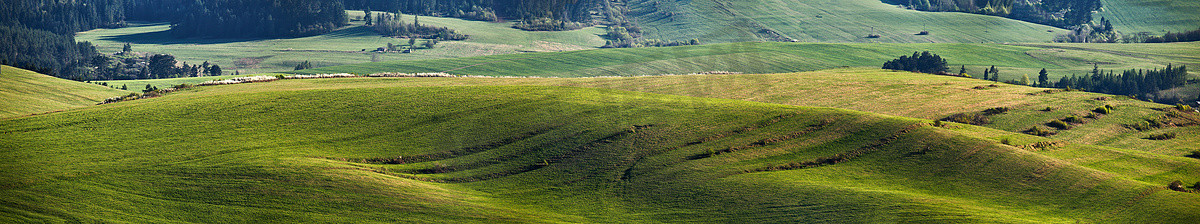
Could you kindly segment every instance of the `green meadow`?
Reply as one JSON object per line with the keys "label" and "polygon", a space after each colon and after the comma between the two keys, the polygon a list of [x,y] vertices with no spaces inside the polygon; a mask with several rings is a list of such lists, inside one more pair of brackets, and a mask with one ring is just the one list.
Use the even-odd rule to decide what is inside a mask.
{"label": "green meadow", "polygon": [[0,104],[0,119],[84,107],[97,104],[107,98],[128,94],[132,92],[105,87],[95,84],[90,84],[61,79],[5,65],[0,68],[0,97],[5,102]]}
{"label": "green meadow", "polygon": [[[1062,29],[999,17],[964,13],[926,12],[905,9],[875,0],[837,0],[791,1],[784,0],[750,1],[713,0],[709,1],[632,1],[629,6],[633,18],[644,27],[647,37],[663,39],[687,39],[696,38],[711,43],[772,40],[762,30],[770,30],[792,39],[804,42],[911,43],[971,43],[1048,42],[1056,35],[1068,32]],[[915,35],[922,31],[929,31],[931,35]],[[880,38],[868,38],[872,33],[880,35]]]}
{"label": "green meadow", "polygon": [[[957,124],[934,128],[928,120],[838,109],[573,87],[463,85],[434,87],[389,87],[408,83],[510,80],[521,79],[347,79],[301,80],[197,88],[150,99],[102,105],[37,116],[0,120],[0,129],[9,140],[0,145],[0,181],[1,219],[7,222],[255,222],[453,222],[464,223],[551,222],[806,222],[816,220],[837,222],[1031,223],[1048,222],[1183,222],[1197,219],[1200,195],[1164,190],[1167,180],[1200,181],[1192,172],[1200,163],[1194,159],[1077,144],[1040,150],[1005,145],[989,136],[1005,131]],[[1008,144],[1019,145],[1054,140],[1030,136],[1014,136]]]}
{"label": "green meadow", "polygon": [[[125,43],[129,43],[136,52],[160,53],[175,55],[177,60],[197,64],[207,61],[221,65],[229,74],[236,70],[246,74],[291,70],[302,61],[309,61],[318,67],[379,61],[408,60],[473,56],[586,49],[602,46],[605,40],[596,35],[605,33],[600,27],[561,32],[529,32],[511,28],[511,23],[495,23],[436,17],[420,17],[420,23],[449,27],[472,37],[465,41],[442,41],[433,49],[416,50],[412,53],[372,53],[377,48],[386,47],[388,43],[408,45],[408,39],[383,37],[362,24],[362,11],[350,11],[351,25],[330,33],[311,37],[276,39],[241,39],[175,38],[169,34],[170,25],[166,23],[132,23],[129,27],[113,29],[99,29],[77,33],[76,40],[93,42],[99,51],[110,53],[120,51]],[[405,15],[406,20],[412,20],[413,16]]]}

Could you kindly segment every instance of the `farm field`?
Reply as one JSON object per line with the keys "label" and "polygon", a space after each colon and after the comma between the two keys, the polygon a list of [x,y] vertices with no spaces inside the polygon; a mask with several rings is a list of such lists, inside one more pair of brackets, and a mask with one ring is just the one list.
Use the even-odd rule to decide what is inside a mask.
{"label": "farm field", "polygon": [[[1200,195],[1165,190],[1170,180],[1200,181],[1191,171],[1200,166],[1195,159],[1076,144],[1041,151],[1005,145],[989,136],[1005,131],[957,124],[936,128],[927,120],[836,109],[574,87],[526,86],[490,86],[502,82],[551,80],[573,82],[645,80],[672,77],[564,79],[415,78],[286,80],[273,82],[196,88],[156,98],[96,106],[37,116],[0,120],[0,130],[13,140],[0,145],[0,170],[0,199],[6,222],[95,222],[118,221],[173,222],[256,222],[284,219],[303,222],[675,222],[729,220],[769,222],[797,222],[808,220],[901,222],[1184,222],[1197,219]],[[1009,144],[1023,145],[1054,140],[1018,134]],[[395,86],[455,83],[460,86],[402,87]],[[827,158],[843,158],[829,164]]]}
{"label": "farm field", "polygon": [[94,105],[108,98],[127,94],[131,92],[90,84],[57,78],[5,65],[0,68],[0,98],[5,102],[0,104],[0,119],[84,107]]}
{"label": "farm field", "polygon": [[[904,9],[875,0],[826,0],[804,1],[782,0],[752,1],[710,0],[698,1],[659,1],[635,0],[630,2],[631,15],[646,31],[646,35],[652,38],[682,40],[694,38],[710,43],[772,40],[765,30],[771,30],[788,38],[804,42],[822,42],[943,43],[947,42],[966,43],[1049,42],[1056,34],[1064,34],[1066,30],[999,17],[963,13],[925,12]],[[914,35],[924,30],[929,31],[931,35]],[[880,38],[867,38],[874,31]]]}
{"label": "farm field", "polygon": [[[128,28],[100,29],[77,33],[77,41],[88,41],[94,44],[99,51],[109,53],[120,51],[125,43],[130,43],[135,52],[165,53],[174,55],[178,60],[194,64],[208,61],[223,66],[228,73],[238,70],[243,74],[247,74],[290,70],[302,61],[310,61],[316,67],[380,61],[446,58],[545,51],[556,51],[586,49],[602,46],[605,41],[596,35],[604,33],[600,27],[561,32],[529,32],[511,28],[511,23],[493,23],[436,17],[420,17],[422,23],[453,28],[472,37],[465,41],[441,41],[435,49],[417,50],[409,54],[391,53],[379,54],[368,52],[388,44],[407,44],[408,39],[388,38],[377,34],[359,20],[352,20],[351,25],[328,34],[308,37],[283,39],[185,39],[173,38],[168,31],[170,25],[166,23],[132,23]],[[362,18],[362,11],[348,11],[350,18]],[[405,15],[407,19],[412,20],[412,15]]]}
{"label": "farm field", "polygon": [[534,53],[428,60],[379,62],[318,68],[287,73],[307,74],[324,73],[351,73],[366,74],[382,72],[443,72],[461,75],[498,76],[579,77],[600,76],[627,76],[677,74],[711,71],[727,71],[749,73],[774,73],[821,70],[845,66],[877,67],[889,60],[918,51],[930,51],[945,58],[953,71],[964,64],[972,76],[981,76],[985,68],[995,66],[1001,70],[1001,80],[1016,80],[1027,74],[1035,77],[1042,67],[1048,70],[1052,79],[1071,74],[1081,75],[1092,70],[1094,64],[1099,64],[1103,70],[1146,69],[1163,68],[1170,64],[1200,67],[1200,42],[1161,44],[1032,44],[1012,45],[990,44],[867,44],[845,43],[779,43],[745,42],[737,43],[658,48],[606,49],[564,52]]}
{"label": "farm field", "polygon": [[[980,112],[990,108],[1005,107],[1011,111],[989,117],[991,122],[982,126],[1008,131],[1005,135],[989,136],[996,141],[1023,135],[1023,131],[1036,127],[1058,131],[1050,138],[1072,143],[1114,147],[1173,156],[1181,156],[1200,149],[1194,143],[1200,140],[1200,126],[1170,127],[1144,131],[1136,131],[1126,126],[1144,122],[1148,119],[1159,119],[1167,113],[1161,110],[1172,106],[1146,102],[1123,97],[1075,91],[1046,93],[1047,89],[1005,84],[973,79],[874,69],[851,68],[799,73],[769,74],[667,76],[611,78],[428,78],[406,79],[375,78],[330,79],[281,82],[270,89],[290,90],[341,88],[412,87],[475,85],[519,85],[564,86],[597,88],[699,97],[731,99],[801,106],[830,107],[925,119],[941,119],[957,113]],[[1086,119],[1085,123],[1075,124],[1068,130],[1057,130],[1045,125],[1050,122],[1073,116],[1084,117],[1094,109],[1106,105],[1115,106],[1115,113],[1096,119]],[[1147,140],[1148,135],[1174,133],[1181,137],[1168,140]],[[227,87],[239,91],[258,91],[254,85]]]}
{"label": "farm field", "polygon": [[1126,35],[1130,35],[1140,32],[1150,32],[1160,35],[1169,31],[1176,33],[1200,29],[1200,14],[1194,12],[1200,11],[1200,2],[1194,1],[1148,0],[1102,0],[1103,10],[1094,14],[1094,19],[1103,17],[1110,20],[1116,30],[1122,32]]}

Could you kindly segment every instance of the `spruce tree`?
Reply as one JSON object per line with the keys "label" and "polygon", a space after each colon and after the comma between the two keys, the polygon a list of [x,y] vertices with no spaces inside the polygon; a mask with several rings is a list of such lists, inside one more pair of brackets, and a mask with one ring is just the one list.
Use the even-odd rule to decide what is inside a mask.
{"label": "spruce tree", "polygon": [[965,69],[965,65],[961,66],[960,69],[959,74],[961,75],[965,75],[967,72],[966,67]]}
{"label": "spruce tree", "polygon": [[1049,79],[1047,71],[1043,68],[1039,73],[1038,80],[1038,85],[1042,86],[1043,87],[1050,87],[1050,85],[1048,83]]}

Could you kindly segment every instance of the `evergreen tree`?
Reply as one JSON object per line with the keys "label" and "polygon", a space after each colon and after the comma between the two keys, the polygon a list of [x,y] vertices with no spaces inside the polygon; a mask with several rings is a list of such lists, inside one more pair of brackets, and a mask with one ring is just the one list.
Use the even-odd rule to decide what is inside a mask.
{"label": "evergreen tree", "polygon": [[1044,87],[1050,87],[1048,74],[1046,69],[1043,68],[1039,73],[1038,80],[1038,85]]}
{"label": "evergreen tree", "polygon": [[991,71],[989,70],[991,69],[985,68],[985,71],[984,71],[982,79],[985,80],[990,80],[989,77]]}
{"label": "evergreen tree", "polygon": [[967,71],[965,67],[965,65],[961,66],[960,69],[959,74],[962,75],[966,75]]}
{"label": "evergreen tree", "polygon": [[132,52],[132,49],[131,44],[127,43],[126,42],[123,46],[123,50],[122,51],[123,53],[127,53]]}
{"label": "evergreen tree", "polygon": [[408,45],[411,47],[415,47],[415,45],[417,40],[418,39],[414,37],[409,40]]}
{"label": "evergreen tree", "polygon": [[122,84],[122,87],[119,89],[124,90],[128,90],[127,86],[126,84]]}
{"label": "evergreen tree", "polygon": [[219,65],[214,64],[211,67],[208,71],[209,72],[208,75],[213,76],[219,76],[223,74],[222,71],[222,70]]}
{"label": "evergreen tree", "polygon": [[370,8],[368,6],[364,11],[365,16],[364,17],[365,25],[367,26],[371,26],[373,25],[372,12]]}

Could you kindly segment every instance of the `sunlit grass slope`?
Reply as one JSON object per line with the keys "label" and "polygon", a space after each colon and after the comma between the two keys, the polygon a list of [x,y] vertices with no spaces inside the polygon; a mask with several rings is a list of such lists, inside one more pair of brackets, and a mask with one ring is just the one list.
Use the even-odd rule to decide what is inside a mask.
{"label": "sunlit grass slope", "polygon": [[994,44],[852,44],[802,43],[764,43],[746,42],[738,43],[659,48],[609,49],[545,53],[534,53],[448,59],[380,62],[328,67],[297,71],[293,73],[354,73],[367,74],[379,72],[444,72],[463,75],[498,76],[542,76],[565,77],[656,75],[663,74],[683,74],[716,70],[750,73],[775,73],[820,70],[844,66],[858,66],[877,67],[889,60],[918,51],[930,51],[945,58],[956,73],[959,66],[966,65],[970,75],[981,76],[985,68],[996,65],[1001,71],[1002,80],[1020,79],[1024,74],[1031,74],[1034,79],[1041,68],[1048,69],[1054,79],[1065,75],[1089,73],[1097,62],[1103,70],[1164,68],[1168,63],[1200,67],[1200,43],[1144,44],[1114,46],[1094,44],[1074,44],[1017,46]]}
{"label": "sunlit grass slope", "polygon": [[[956,113],[980,112],[994,107],[1007,107],[1013,109],[1006,113],[990,116],[992,122],[984,126],[1009,131],[1010,135],[994,136],[995,141],[1014,135],[1034,127],[1053,129],[1046,126],[1049,122],[1073,116],[1082,118],[1098,107],[1109,105],[1116,107],[1115,113],[1096,119],[1086,119],[1086,123],[1072,126],[1071,130],[1059,130],[1052,138],[1074,143],[1107,146],[1178,156],[1200,149],[1195,143],[1200,141],[1200,126],[1171,127],[1144,131],[1138,131],[1125,126],[1143,122],[1147,119],[1156,119],[1166,114],[1163,110],[1172,106],[1146,102],[1118,96],[1075,91],[1067,92],[1045,93],[1045,89],[964,78],[874,69],[851,68],[799,73],[608,78],[541,78],[519,79],[496,78],[466,79],[462,78],[392,79],[367,78],[357,79],[335,79],[280,83],[276,88],[300,89],[321,88],[404,86],[485,85],[544,85],[589,87],[701,97],[733,99],[792,105],[831,107],[926,119],[941,119]],[[1151,134],[1175,133],[1180,137],[1168,140],[1147,140]]]}
{"label": "sunlit grass slope", "polygon": [[[435,49],[414,51],[409,54],[392,53],[378,54],[368,52],[380,47],[386,47],[388,43],[405,44],[410,40],[384,37],[364,26],[362,21],[352,21],[350,26],[327,34],[309,37],[276,39],[238,39],[174,38],[169,33],[169,23],[134,23],[125,28],[93,30],[79,33],[76,40],[92,42],[102,52],[110,53],[120,51],[125,43],[131,43],[133,51],[172,54],[179,60],[194,64],[207,61],[221,65],[228,74],[238,69],[244,74],[290,70],[302,61],[310,61],[316,67],[377,61],[446,58],[516,53],[528,51],[556,51],[586,49],[603,46],[604,40],[595,34],[605,33],[600,27],[561,32],[530,32],[511,28],[511,23],[494,23],[435,17],[420,17],[420,23],[448,27],[472,37],[465,41],[441,41]],[[351,19],[361,17],[362,11],[349,11]],[[407,14],[405,18],[411,22],[412,16]]]}
{"label": "sunlit grass slope", "polygon": [[[1091,166],[1097,156],[1063,156],[1002,145],[977,133],[997,132],[970,126],[930,127],[928,121],[844,110],[570,87],[373,87],[369,85],[445,79],[342,79],[338,80],[298,80],[199,88],[161,97],[0,121],[0,152],[0,218],[6,222],[56,221],[75,222],[534,222],[936,222],[952,223],[973,222],[1183,222],[1199,219],[1200,195],[1165,190],[1159,180],[1144,180],[1152,174],[1128,171],[1134,166],[1178,177],[1196,162],[1082,146],[1062,147],[1060,154],[1090,150],[1122,162]],[[1032,136],[1017,141],[1046,141]],[[350,82],[337,85],[316,85],[329,82]]]}
{"label": "sunlit grass slope", "polygon": [[91,84],[62,79],[8,66],[2,66],[0,74],[0,102],[0,118],[4,118],[77,108],[92,105],[102,101],[106,98],[128,94],[129,92]]}
{"label": "sunlit grass slope", "polygon": [[[763,35],[764,29],[771,30],[789,38],[805,42],[866,42],[909,43],[954,42],[958,43],[1003,42],[1049,42],[1057,34],[1066,33],[1061,29],[999,17],[964,13],[934,12],[924,12],[904,9],[875,0],[781,0],[747,1],[716,0],[668,1],[633,0],[630,4],[631,16],[639,22],[649,37],[664,39],[687,39],[696,38],[711,43],[770,40]],[[930,35],[915,35],[924,30],[930,31]],[[867,38],[874,31],[880,38]]]}

